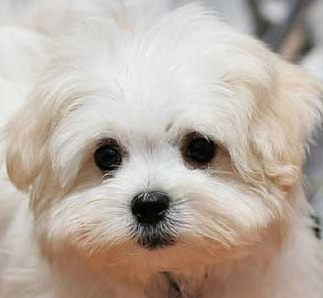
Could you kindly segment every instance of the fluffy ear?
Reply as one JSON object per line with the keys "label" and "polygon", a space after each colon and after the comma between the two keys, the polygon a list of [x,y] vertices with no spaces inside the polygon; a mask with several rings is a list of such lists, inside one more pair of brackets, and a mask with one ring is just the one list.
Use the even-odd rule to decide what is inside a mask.
{"label": "fluffy ear", "polygon": [[288,186],[292,185],[300,178],[304,155],[313,133],[320,123],[322,114],[322,107],[321,96],[323,92],[322,84],[317,81],[298,67],[277,59],[278,70],[270,93],[263,102],[260,102],[257,115],[254,119],[251,129],[251,146],[257,158],[261,160],[265,176],[274,180],[276,184],[283,186]]}
{"label": "fluffy ear", "polygon": [[38,103],[38,101],[30,100],[21,108],[11,120],[7,126],[5,131],[6,147],[6,163],[8,175],[11,180],[20,190],[25,191],[39,173],[44,160],[46,149],[47,140],[51,129],[50,125],[51,121],[51,115],[48,110],[48,107],[44,107],[42,103]]}

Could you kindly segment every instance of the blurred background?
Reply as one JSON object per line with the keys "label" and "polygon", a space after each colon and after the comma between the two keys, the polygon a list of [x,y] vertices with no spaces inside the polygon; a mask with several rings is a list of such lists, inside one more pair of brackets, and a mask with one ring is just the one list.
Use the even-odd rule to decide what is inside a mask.
{"label": "blurred background", "polygon": [[[323,22],[323,0],[200,0],[204,5],[215,10],[223,20],[243,32],[254,36],[264,41],[274,51],[285,58],[300,65],[309,71],[315,76],[323,81]],[[63,31],[68,23],[89,13],[104,15],[108,0],[0,0],[0,25],[10,25],[17,26],[33,32],[33,39],[38,39],[55,34],[59,31]],[[323,128],[315,136],[315,142],[309,147],[307,161],[304,167],[306,177],[305,181],[308,198],[315,208],[320,211],[323,219]],[[0,46],[0,67],[4,67],[8,70],[10,65],[9,56],[13,57],[13,52],[18,50],[17,43],[13,39],[12,44]],[[168,5],[176,6],[191,0],[158,0]],[[32,49],[24,41],[22,49],[26,48],[36,53],[38,58],[42,54],[43,48]],[[8,81],[2,81],[0,76],[0,93],[7,87]],[[36,62],[24,67],[29,70],[38,66]],[[127,0],[127,2],[134,3],[138,0]],[[23,88],[21,93],[28,92]],[[1,109],[7,109],[3,105]]]}
{"label": "blurred background", "polygon": [[323,0],[221,0],[204,0],[205,4],[219,12],[226,21],[230,23],[241,31],[255,36],[264,41],[276,52],[280,54],[289,60],[299,63],[310,71],[315,75],[323,79],[323,27],[321,21],[323,17]]}

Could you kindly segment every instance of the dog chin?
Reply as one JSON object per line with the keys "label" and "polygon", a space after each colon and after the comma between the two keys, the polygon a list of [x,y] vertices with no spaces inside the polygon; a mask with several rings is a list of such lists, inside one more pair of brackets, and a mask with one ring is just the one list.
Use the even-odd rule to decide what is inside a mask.
{"label": "dog chin", "polygon": [[152,250],[158,250],[163,249],[167,247],[172,246],[176,243],[176,237],[169,232],[165,231],[163,224],[148,225],[142,224],[137,224],[134,229],[133,233],[131,234],[135,235],[134,240],[139,246],[145,249]]}
{"label": "dog chin", "polygon": [[119,268],[125,274],[153,274],[159,272],[182,272],[197,267],[220,264],[224,262],[232,261],[243,257],[247,254],[247,250],[225,247],[214,241],[193,237],[173,238],[166,239],[164,235],[156,235],[145,238],[128,239],[109,246],[103,246],[99,244],[95,244],[90,248],[84,246],[84,242],[76,243],[68,243],[59,247],[53,247],[53,245],[44,245],[42,251],[44,256],[52,263],[57,265],[61,263],[64,268],[66,261],[82,264],[86,267],[89,266],[93,269],[114,272],[115,268]]}

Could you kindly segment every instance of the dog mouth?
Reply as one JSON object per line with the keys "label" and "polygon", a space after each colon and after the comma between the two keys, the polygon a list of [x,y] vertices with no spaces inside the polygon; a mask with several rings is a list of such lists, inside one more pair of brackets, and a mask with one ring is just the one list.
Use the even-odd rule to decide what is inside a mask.
{"label": "dog mouth", "polygon": [[138,245],[146,249],[151,250],[162,249],[174,245],[176,241],[176,236],[172,233],[165,227],[161,224],[150,225],[142,224],[138,224],[133,230],[132,234],[134,238]]}

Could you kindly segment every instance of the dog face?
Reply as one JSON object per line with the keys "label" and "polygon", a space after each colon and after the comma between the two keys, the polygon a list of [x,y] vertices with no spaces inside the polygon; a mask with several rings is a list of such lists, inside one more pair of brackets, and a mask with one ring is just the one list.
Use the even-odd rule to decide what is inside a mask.
{"label": "dog face", "polygon": [[142,262],[154,270],[172,270],[195,264],[207,264],[247,255],[269,232],[278,238],[293,212],[293,199],[289,192],[299,179],[304,147],[313,128],[320,118],[319,87],[313,80],[299,70],[276,57],[256,41],[233,32],[197,7],[191,5],[171,12],[150,26],[129,25],[124,27],[114,21],[85,24],[81,34],[71,35],[49,64],[44,77],[34,89],[29,101],[8,127],[7,165],[9,176],[18,188],[29,191],[39,240],[46,253],[54,257],[67,251],[71,252],[91,262],[106,266],[125,264],[129,268],[142,266]]}

